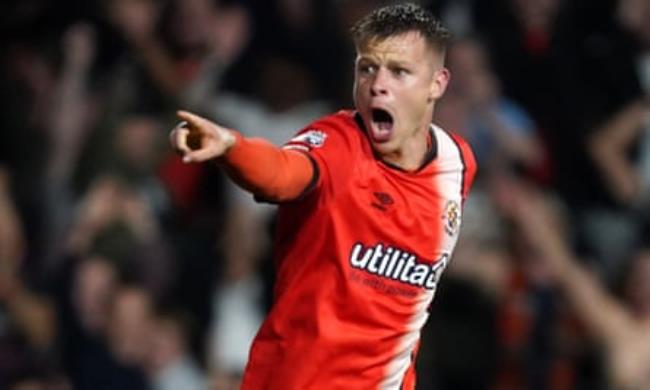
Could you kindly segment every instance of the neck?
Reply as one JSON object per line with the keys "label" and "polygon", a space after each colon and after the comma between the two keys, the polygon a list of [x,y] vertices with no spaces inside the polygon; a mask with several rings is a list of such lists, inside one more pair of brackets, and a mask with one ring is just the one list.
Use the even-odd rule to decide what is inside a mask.
{"label": "neck", "polygon": [[421,167],[429,148],[429,136],[430,128],[428,124],[427,126],[419,130],[405,142],[402,148],[391,153],[380,156],[381,160],[389,164],[397,167],[405,171],[416,171]]}

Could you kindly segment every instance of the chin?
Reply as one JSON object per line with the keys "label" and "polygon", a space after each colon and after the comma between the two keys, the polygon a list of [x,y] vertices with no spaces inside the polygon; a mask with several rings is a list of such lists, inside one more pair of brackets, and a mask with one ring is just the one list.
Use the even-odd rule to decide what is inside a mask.
{"label": "chin", "polygon": [[390,140],[385,142],[377,142],[371,139],[371,143],[372,147],[375,152],[376,153],[382,156],[389,155],[397,151],[397,149],[395,145],[394,144],[394,140]]}

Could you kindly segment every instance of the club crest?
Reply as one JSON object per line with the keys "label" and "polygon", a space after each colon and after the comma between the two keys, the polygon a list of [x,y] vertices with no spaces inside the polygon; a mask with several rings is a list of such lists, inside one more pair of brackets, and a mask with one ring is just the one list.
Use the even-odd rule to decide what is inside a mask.
{"label": "club crest", "polygon": [[448,200],[446,204],[444,209],[443,216],[444,224],[446,233],[452,236],[456,235],[458,232],[460,224],[460,208],[457,202],[452,200]]}

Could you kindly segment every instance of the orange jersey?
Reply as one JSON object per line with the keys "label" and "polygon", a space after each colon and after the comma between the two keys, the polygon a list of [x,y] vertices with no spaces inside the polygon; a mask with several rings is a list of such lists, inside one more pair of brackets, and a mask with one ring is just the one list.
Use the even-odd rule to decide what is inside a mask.
{"label": "orange jersey", "polygon": [[428,316],[428,308],[433,298],[438,280],[449,261],[458,236],[463,202],[467,195],[476,170],[473,156],[465,141],[435,126],[431,126],[432,154],[428,162],[417,172],[407,172],[383,163],[374,156],[370,142],[354,112],[343,111],[314,122],[286,144],[284,148],[302,150],[312,159],[316,167],[317,181],[302,198],[279,205],[275,257],[278,269],[274,306],[254,340],[241,389],[413,389],[415,385],[414,363],[421,330]]}

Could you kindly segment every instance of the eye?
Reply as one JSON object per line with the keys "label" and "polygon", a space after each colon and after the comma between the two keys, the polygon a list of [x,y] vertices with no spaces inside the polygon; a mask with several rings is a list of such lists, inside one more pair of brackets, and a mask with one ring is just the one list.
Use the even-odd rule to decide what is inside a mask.
{"label": "eye", "polygon": [[362,74],[372,74],[376,72],[377,68],[375,65],[368,63],[360,63],[358,66],[358,71]]}
{"label": "eye", "polygon": [[411,73],[408,69],[400,67],[397,67],[392,69],[392,73],[396,76],[399,77],[403,77],[408,75]]}

